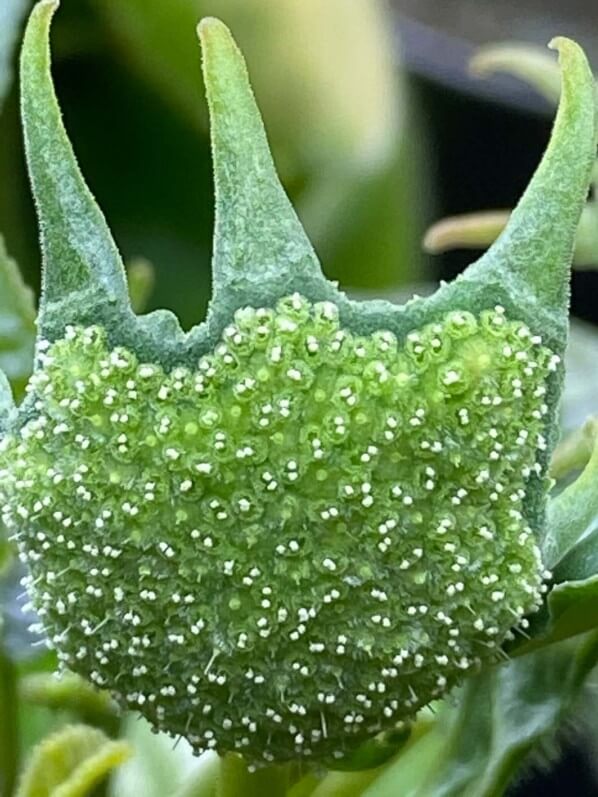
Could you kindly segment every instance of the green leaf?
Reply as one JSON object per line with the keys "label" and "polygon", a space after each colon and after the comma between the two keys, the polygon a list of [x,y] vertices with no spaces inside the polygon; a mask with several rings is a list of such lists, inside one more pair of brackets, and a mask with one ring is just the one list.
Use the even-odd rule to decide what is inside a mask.
{"label": "green leaf", "polygon": [[[587,432],[593,442],[591,456],[581,475],[558,495],[549,501],[546,519],[546,531],[542,544],[543,559],[549,569],[553,569],[580,543],[595,530],[598,519],[598,421],[594,420],[588,423]],[[567,572],[569,578],[587,577],[587,566],[582,559],[578,564],[586,570],[582,573],[571,567],[571,560]]]}
{"label": "green leaf", "polygon": [[463,690],[458,709],[440,718],[438,727],[397,761],[364,793],[363,797],[476,797],[500,797],[517,773],[523,761],[537,744],[557,729],[578,696],[585,679],[598,660],[598,633],[577,640],[564,642],[513,661],[506,665],[488,670],[469,680]]}
{"label": "green leaf", "polygon": [[562,428],[565,433],[570,433],[582,426],[587,419],[596,411],[596,397],[598,393],[598,370],[594,368],[598,357],[598,330],[595,326],[572,319],[565,363],[566,374],[562,410]]}
{"label": "green leaf", "polygon": [[10,87],[12,76],[12,58],[20,26],[24,18],[29,5],[28,0],[4,0],[0,6],[0,109],[3,100]]}
{"label": "green leaf", "polygon": [[[568,638],[598,627],[598,492],[596,488],[598,463],[598,422],[591,418],[583,429],[584,434],[576,437],[580,456],[588,450],[587,463],[577,479],[548,502],[546,532],[542,545],[544,561],[553,571],[555,585],[549,593],[546,605],[540,613],[531,618],[530,642],[519,641],[509,652],[518,654]],[[569,452],[569,461],[575,462],[573,452]]]}
{"label": "green leaf", "polygon": [[593,575],[586,579],[574,581],[565,581],[555,586],[549,594],[546,607],[534,618],[531,628],[532,637],[529,642],[523,643],[513,651],[518,654],[540,648],[583,633],[598,628],[598,575]]}
{"label": "green leaf", "polygon": [[310,299],[321,298],[327,287],[314,251],[279,180],[273,163],[261,117],[252,93],[244,60],[226,26],[217,19],[207,18],[200,23],[198,31],[202,44],[204,79],[210,112],[216,199],[216,212],[213,259],[213,301],[218,308],[227,307],[229,315],[242,303],[271,305],[282,295],[297,290]]}
{"label": "green leaf", "polygon": [[[26,383],[32,371],[35,334],[35,306],[33,293],[25,284],[15,261],[9,257],[2,237],[0,235],[0,369],[7,377],[18,397],[22,395]],[[0,399],[0,418],[4,408]],[[0,390],[0,395],[5,391]]]}
{"label": "green leaf", "polygon": [[272,766],[266,766],[255,771],[250,771],[242,756],[236,753],[228,753],[221,757],[217,791],[217,797],[237,797],[241,795],[245,797],[261,797],[266,794],[270,797],[282,797],[286,795],[289,782],[290,765]]}
{"label": "green leaf", "polygon": [[75,714],[85,724],[97,726],[112,732],[116,730],[121,711],[108,693],[98,689],[76,674],[67,671],[58,677],[53,673],[40,672],[24,676],[21,680],[19,690],[21,699],[31,705],[43,706],[56,711],[65,710]]}
{"label": "green leaf", "polygon": [[378,768],[387,762],[409,741],[412,729],[409,724],[399,723],[397,727],[392,730],[381,733],[362,744],[356,751],[341,762],[331,762],[330,768],[345,771],[362,771]]}
{"label": "green leaf", "polygon": [[99,730],[83,725],[75,725],[63,729],[43,741],[35,750],[17,790],[17,797],[84,797],[116,767],[125,761],[132,753],[131,748],[124,742],[112,741]]}
{"label": "green leaf", "polygon": [[426,232],[422,244],[425,251],[431,254],[438,254],[455,249],[484,249],[491,245],[505,228],[511,215],[509,210],[490,210],[457,215],[444,218],[430,226]]}

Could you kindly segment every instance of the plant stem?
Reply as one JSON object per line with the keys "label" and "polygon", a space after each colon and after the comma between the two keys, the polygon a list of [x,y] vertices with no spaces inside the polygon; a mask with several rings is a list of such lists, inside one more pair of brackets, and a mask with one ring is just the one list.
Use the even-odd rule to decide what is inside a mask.
{"label": "plant stem", "polygon": [[250,773],[242,757],[235,754],[227,754],[221,759],[219,780],[216,792],[216,797],[267,797],[285,797],[289,779],[288,766],[272,766]]}
{"label": "plant stem", "polygon": [[13,793],[15,788],[18,769],[19,749],[18,723],[17,680],[16,669],[13,663],[0,648],[0,794],[10,797]]}

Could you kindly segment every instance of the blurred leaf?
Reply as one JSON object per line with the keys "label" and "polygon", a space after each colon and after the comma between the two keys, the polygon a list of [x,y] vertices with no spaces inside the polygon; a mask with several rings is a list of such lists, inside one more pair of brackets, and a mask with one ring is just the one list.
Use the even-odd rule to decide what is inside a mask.
{"label": "blurred leaf", "polygon": [[218,756],[215,752],[210,752],[201,756],[191,772],[186,776],[181,785],[173,794],[173,797],[218,797],[217,790],[220,768],[220,760]]}
{"label": "blurred leaf", "polygon": [[10,86],[12,75],[12,58],[20,27],[30,4],[28,0],[2,0],[0,7],[0,109],[3,100]]}
{"label": "blurred leaf", "polygon": [[76,674],[67,671],[58,675],[54,673],[34,673],[23,677],[20,682],[19,693],[22,700],[29,704],[47,707],[54,710],[66,710],[76,715],[83,723],[100,727],[107,732],[116,732],[121,712],[118,706],[113,700],[108,692],[100,690]]}
{"label": "blurred leaf", "polygon": [[39,657],[46,652],[45,647],[40,637],[31,631],[30,626],[36,622],[36,617],[27,603],[28,598],[20,582],[24,572],[23,567],[17,558],[13,556],[11,566],[0,576],[0,615],[3,625],[3,647],[12,660],[18,663]]}
{"label": "blurred leaf", "polygon": [[553,454],[550,466],[550,476],[557,482],[574,472],[580,470],[586,466],[591,456],[594,446],[594,427],[597,419],[591,419],[583,425],[567,435],[560,441]]}
{"label": "blurred leaf", "polygon": [[410,739],[412,728],[408,723],[399,722],[394,729],[381,733],[362,744],[353,754],[342,761],[340,767],[338,762],[331,762],[330,768],[349,772],[370,770],[380,767],[393,757]]}
{"label": "blurred leaf", "polygon": [[[587,433],[592,437],[592,452],[589,460],[580,476],[560,493],[549,501],[546,518],[546,532],[541,544],[544,562],[549,569],[556,567],[569,552],[586,537],[598,520],[598,420],[592,420],[587,423]],[[570,573],[570,578],[580,577],[574,573]]]}
{"label": "blurred leaf", "polygon": [[231,29],[249,64],[252,81],[267,125],[275,161],[307,231],[324,261],[328,275],[346,285],[380,286],[399,283],[419,276],[421,261],[418,242],[421,231],[421,207],[429,201],[424,191],[416,190],[426,166],[422,153],[426,137],[406,99],[392,22],[386,0],[329,0],[324,5],[318,0],[267,0],[220,0],[216,6],[206,0],[172,0],[166,5],[159,0],[95,0],[94,6],[106,23],[128,67],[145,79],[188,125],[207,127],[197,74],[199,59],[192,32],[197,20],[205,14],[217,14]]}
{"label": "blurred leaf", "polygon": [[560,643],[484,672],[468,681],[462,691],[459,706],[440,718],[437,727],[391,766],[363,793],[364,797],[500,797],[516,775],[523,761],[539,742],[555,731],[571,709],[587,676],[598,660],[598,634],[594,633],[579,639]]}
{"label": "blurred leaf", "polygon": [[181,738],[176,745],[172,738],[163,733],[153,733],[147,721],[130,713],[124,717],[122,735],[136,753],[125,765],[116,772],[110,783],[110,797],[130,797],[134,795],[143,795],[143,797],[165,797],[174,793],[183,786],[187,778],[192,778],[194,772],[205,765],[215,755],[210,753],[198,760],[193,754],[188,742]]}
{"label": "blurred leaf", "polygon": [[470,249],[484,249],[491,245],[506,226],[510,216],[510,210],[492,210],[460,215],[445,218],[435,223],[427,230],[422,243],[425,250],[431,254],[439,254],[456,248]]}
{"label": "blurred leaf", "polygon": [[532,638],[527,642],[523,642],[515,648],[518,654],[544,647],[598,628],[598,575],[593,575],[586,579],[575,581],[565,581],[554,586],[548,597],[546,607],[533,619],[531,627]]}
{"label": "blurred leaf", "polygon": [[[367,172],[392,156],[399,132],[402,88],[396,74],[391,27],[387,4],[381,0],[354,0],[349,7],[343,0],[330,0],[324,5],[317,0],[263,2],[259,0],[219,0],[217,6],[205,0],[171,0],[166,7],[160,0],[95,0],[95,6],[108,23],[125,59],[194,125],[207,123],[197,76],[199,61],[193,30],[201,17],[216,13],[231,30],[251,65],[252,79],[271,133],[273,148],[283,174],[311,172],[315,168],[332,168],[335,175],[349,171]],[[295,125],[287,112],[290,107],[303,124]]]}
{"label": "blurred leaf", "polygon": [[16,263],[10,258],[6,250],[3,238],[0,235],[0,370],[5,374],[12,385],[18,398],[22,396],[25,385],[33,367],[33,354],[35,335],[35,318],[36,314],[33,293],[25,284]]}
{"label": "blurred leaf", "polygon": [[82,725],[75,725],[63,729],[46,739],[36,748],[19,785],[16,797],[84,797],[92,792],[94,787],[133,753],[130,746],[123,742],[113,742],[99,730]]}
{"label": "blurred leaf", "polygon": [[487,77],[497,73],[504,73],[512,75],[522,80],[533,87],[550,102],[556,105],[560,96],[561,80],[560,72],[554,59],[548,54],[544,48],[530,44],[512,41],[486,45],[478,49],[470,61],[469,67],[473,75],[480,77]]}
{"label": "blurred leaf", "polygon": [[[444,218],[429,227],[423,239],[423,248],[431,254],[438,254],[455,249],[485,249],[493,243],[506,226],[510,216],[510,210],[490,210],[470,213]],[[598,203],[592,198],[587,203],[583,210],[577,230],[573,260],[574,267],[579,270],[598,268]]]}
{"label": "blurred leaf", "polygon": [[595,365],[598,361],[598,329],[592,325],[571,319],[569,341],[565,357],[566,382],[561,412],[562,418],[562,427],[566,433],[580,428],[589,417],[598,411],[598,369]]}

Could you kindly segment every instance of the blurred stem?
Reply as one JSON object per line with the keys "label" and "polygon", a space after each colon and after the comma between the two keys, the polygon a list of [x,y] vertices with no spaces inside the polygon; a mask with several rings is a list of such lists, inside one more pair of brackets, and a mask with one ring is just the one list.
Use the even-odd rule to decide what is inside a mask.
{"label": "blurred stem", "polygon": [[5,797],[10,797],[13,793],[15,788],[18,769],[19,750],[18,737],[18,711],[17,688],[17,676],[16,669],[13,663],[4,652],[0,649],[0,793]]}
{"label": "blurred stem", "polygon": [[288,766],[271,766],[253,772],[249,772],[247,765],[241,756],[234,754],[228,754],[221,758],[220,767],[220,775],[215,797],[266,797],[285,797],[287,790],[289,775]]}

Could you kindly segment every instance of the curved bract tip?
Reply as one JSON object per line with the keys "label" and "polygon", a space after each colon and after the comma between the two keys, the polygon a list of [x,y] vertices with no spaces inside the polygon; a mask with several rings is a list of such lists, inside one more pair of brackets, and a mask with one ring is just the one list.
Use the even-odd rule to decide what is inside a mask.
{"label": "curved bract tip", "polygon": [[455,286],[483,282],[487,285],[494,283],[502,301],[525,310],[528,323],[543,333],[545,338],[558,353],[564,350],[567,332],[570,270],[576,230],[587,195],[595,155],[596,129],[594,80],[583,50],[572,40],[560,36],[550,44],[558,48],[562,73],[562,88],[560,101],[550,141],[542,160],[504,230],[486,254],[467,270]]}
{"label": "curved bract tip", "polygon": [[558,51],[560,55],[567,57],[567,52],[570,56],[575,53],[579,56],[580,52],[583,56],[583,51],[577,43],[567,37],[559,35],[552,38],[548,44],[548,48]]}
{"label": "curved bract tip", "polygon": [[219,29],[223,30],[228,37],[232,38],[229,30],[225,24],[222,21],[215,17],[208,16],[201,19],[197,26],[197,32],[199,37],[201,38],[205,35],[209,35],[210,31]]}
{"label": "curved bract tip", "polygon": [[49,29],[52,17],[59,4],[56,0],[40,0],[31,13],[25,33],[21,56],[21,109],[27,163],[39,221],[43,259],[42,291],[38,324],[40,337],[52,339],[63,334],[65,326],[70,323],[101,323],[118,322],[122,314],[130,311],[123,264],[105,220],[81,174],[61,119],[61,114],[54,91],[50,69]]}

